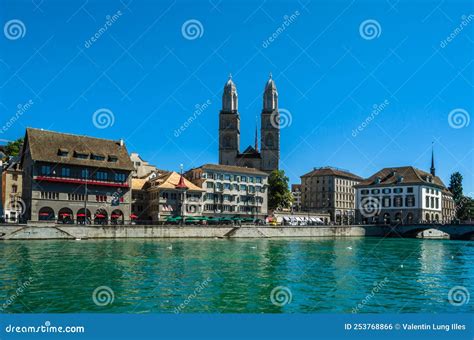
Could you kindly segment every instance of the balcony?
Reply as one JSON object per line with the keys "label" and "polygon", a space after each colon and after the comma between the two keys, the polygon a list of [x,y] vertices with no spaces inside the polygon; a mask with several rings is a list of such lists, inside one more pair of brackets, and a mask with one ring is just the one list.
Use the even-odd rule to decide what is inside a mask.
{"label": "balcony", "polygon": [[129,188],[128,182],[120,182],[100,180],[89,179],[79,178],[68,177],[54,176],[49,175],[45,176],[43,175],[41,176],[33,176],[33,180],[44,182],[49,182],[64,183],[84,185],[87,183],[88,186],[101,186],[114,187]]}

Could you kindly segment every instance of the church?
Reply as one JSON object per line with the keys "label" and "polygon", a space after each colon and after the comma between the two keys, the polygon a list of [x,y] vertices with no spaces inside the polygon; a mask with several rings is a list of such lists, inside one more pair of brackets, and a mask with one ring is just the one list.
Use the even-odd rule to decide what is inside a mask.
{"label": "church", "polygon": [[254,146],[249,145],[243,152],[240,152],[240,117],[238,109],[238,99],[237,88],[230,75],[224,87],[222,102],[222,109],[219,115],[219,164],[254,168],[268,172],[279,169],[280,151],[280,117],[278,109],[278,93],[275,83],[270,73],[269,79],[266,84],[263,95],[263,108],[261,114],[260,149],[259,151],[258,134],[257,126],[255,132],[255,142]]}

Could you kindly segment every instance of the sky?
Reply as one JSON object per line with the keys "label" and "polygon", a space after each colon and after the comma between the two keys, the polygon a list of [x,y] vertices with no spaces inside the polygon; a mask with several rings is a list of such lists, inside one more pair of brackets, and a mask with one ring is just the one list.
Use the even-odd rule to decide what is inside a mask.
{"label": "sky", "polygon": [[253,143],[256,120],[261,111],[264,86],[271,72],[277,86],[282,117],[280,166],[294,183],[314,167],[333,166],[367,177],[384,167],[412,165],[429,172],[433,142],[437,173],[447,185],[451,172],[458,171],[464,175],[464,193],[474,193],[474,122],[469,121],[474,110],[474,1],[387,0],[369,1],[164,1],[126,0],[118,1],[0,0],[0,19],[4,29],[0,41],[0,143],[23,136],[26,126],[117,140],[123,137],[130,152],[137,152],[146,160],[162,169],[178,170],[182,163],[185,169],[218,161],[218,117],[223,87],[230,73],[237,86],[241,124],[241,151]]}

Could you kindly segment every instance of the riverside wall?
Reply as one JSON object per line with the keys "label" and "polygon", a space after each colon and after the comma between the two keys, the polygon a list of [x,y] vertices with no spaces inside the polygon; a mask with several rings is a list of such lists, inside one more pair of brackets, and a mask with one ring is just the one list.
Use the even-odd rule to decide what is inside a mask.
{"label": "riverside wall", "polygon": [[383,226],[360,225],[354,226],[316,226],[310,227],[298,226],[245,226],[237,227],[228,225],[204,226],[188,226],[165,225],[158,226],[152,225],[125,225],[103,226],[63,225],[41,223],[41,224],[16,225],[0,224],[0,240],[29,240],[52,239],[109,239],[132,238],[280,238],[303,237],[340,237],[385,236],[388,230]]}

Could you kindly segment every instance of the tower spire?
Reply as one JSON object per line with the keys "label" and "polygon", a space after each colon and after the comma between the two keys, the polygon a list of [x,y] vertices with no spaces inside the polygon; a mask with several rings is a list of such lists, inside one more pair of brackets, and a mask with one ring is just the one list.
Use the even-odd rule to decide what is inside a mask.
{"label": "tower spire", "polygon": [[433,144],[434,144],[432,141],[432,151],[431,166],[430,171],[431,175],[435,176],[436,174],[435,164],[434,159],[434,148]]}

